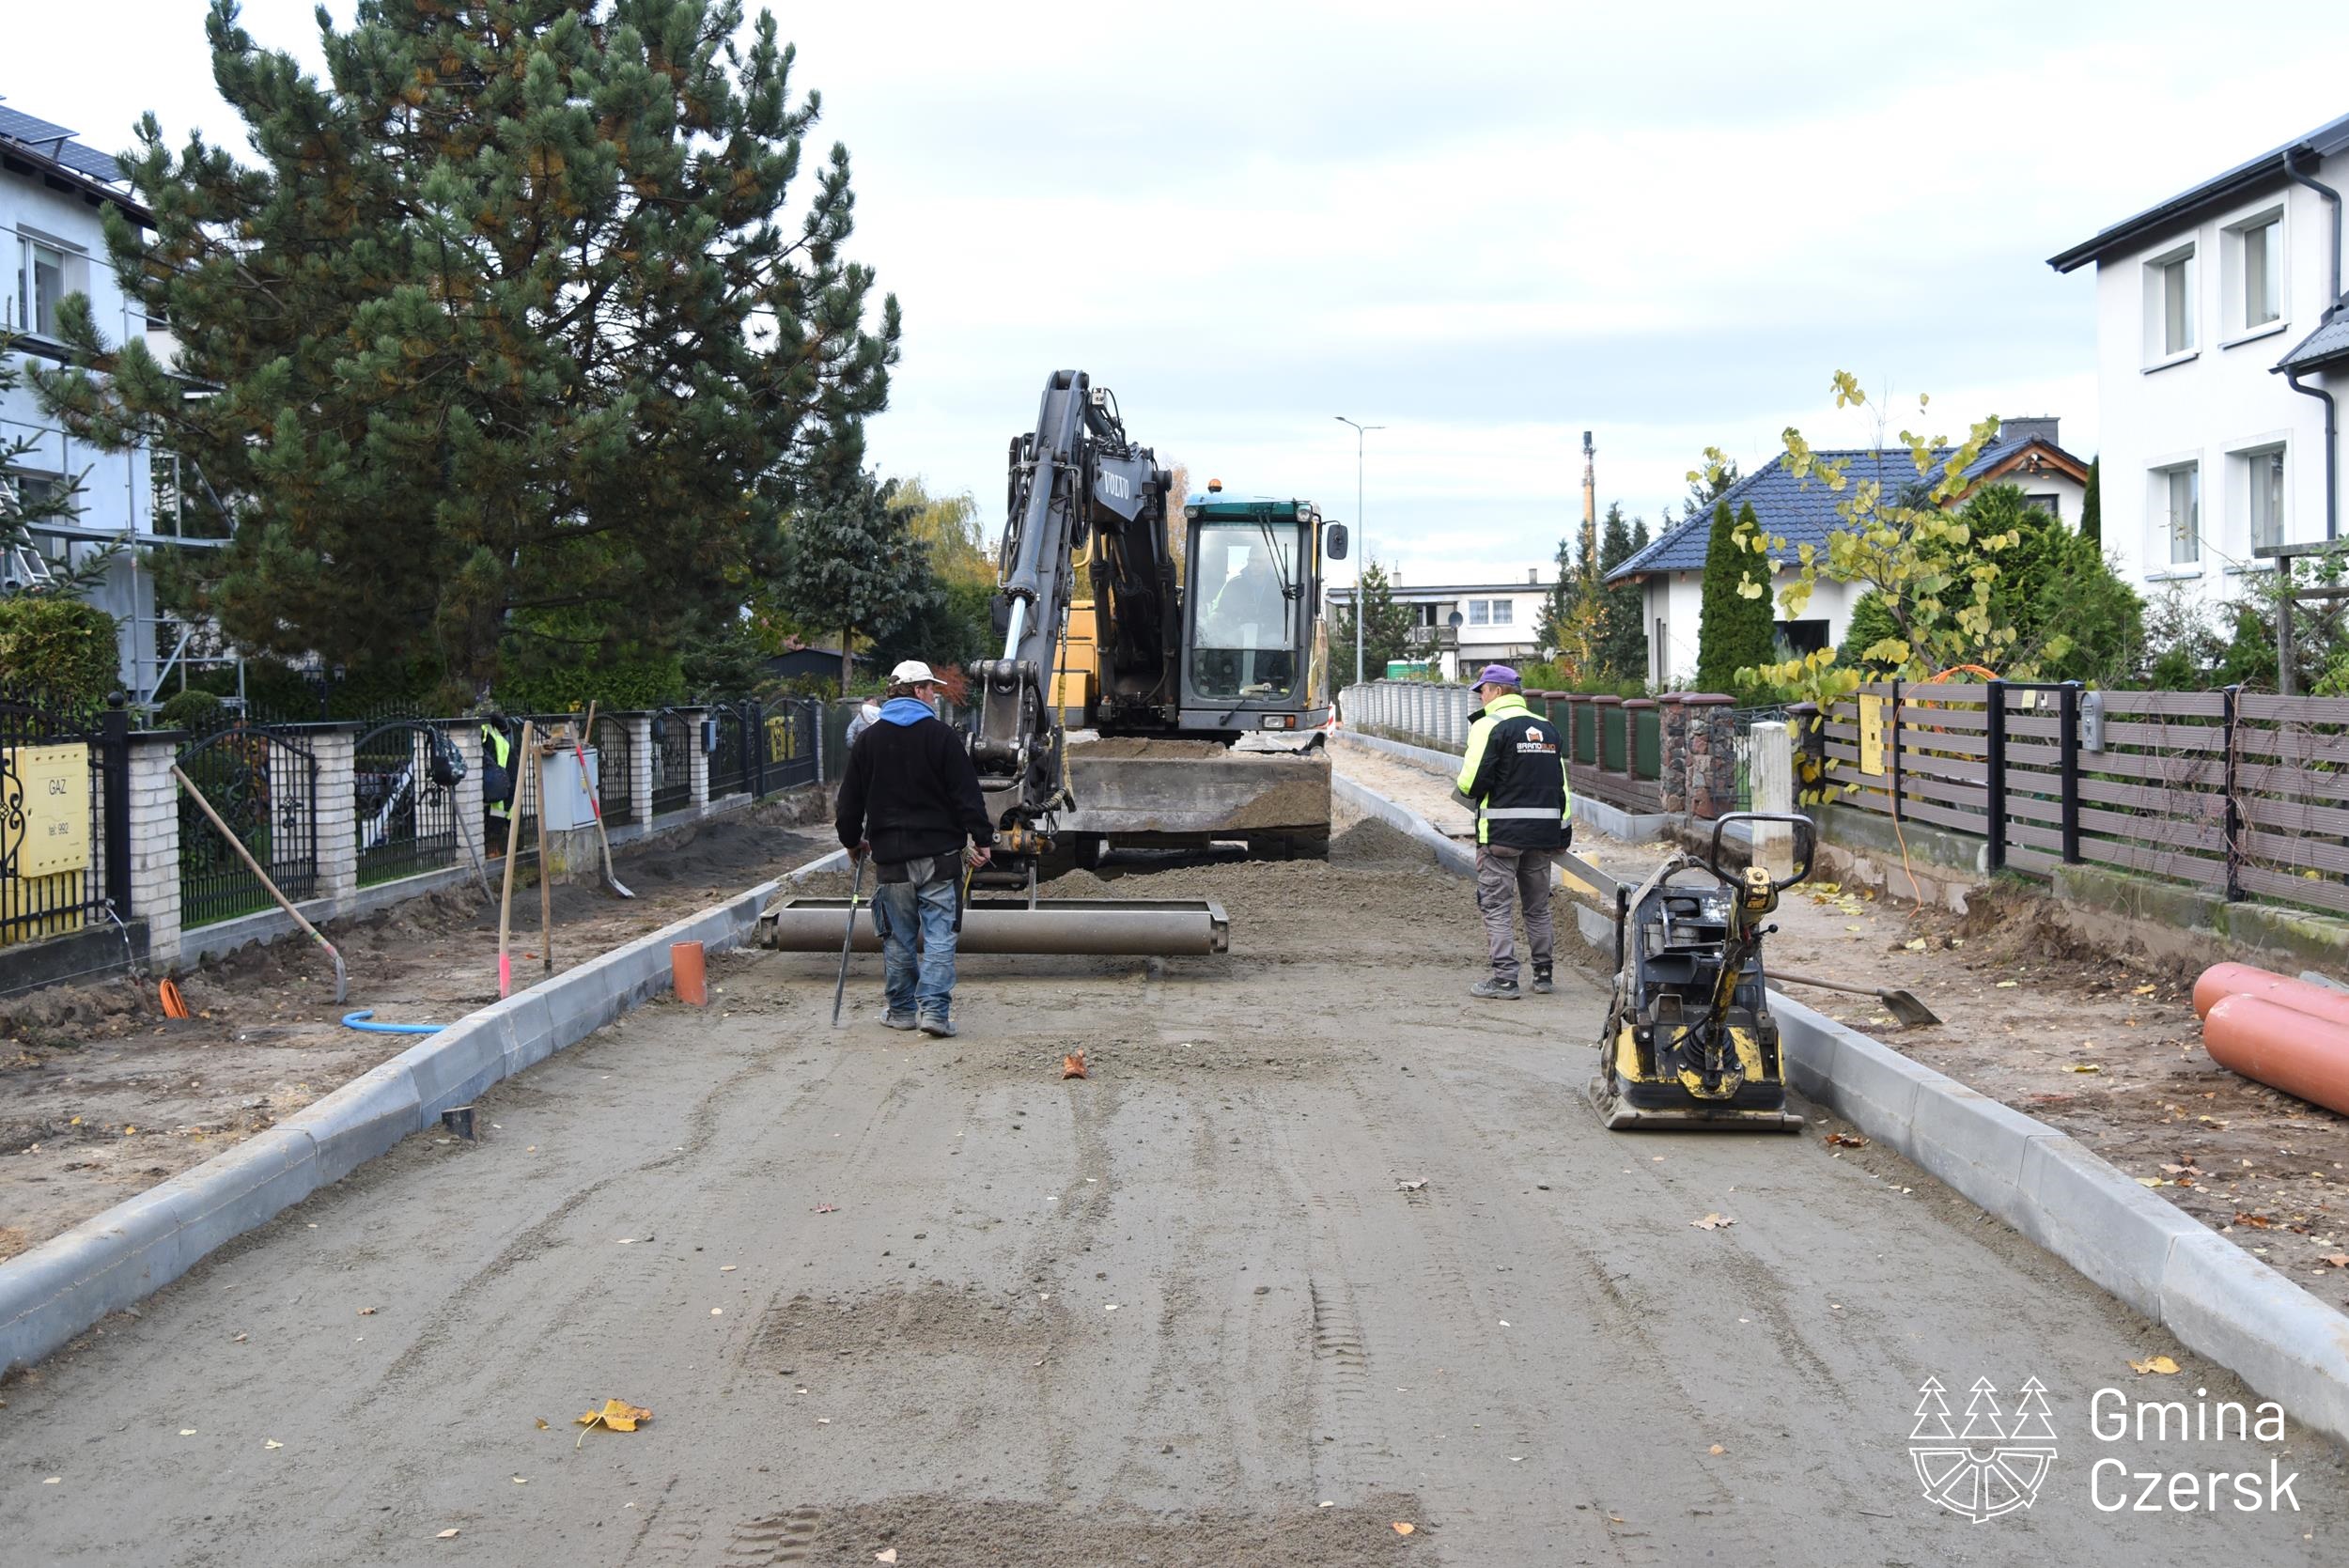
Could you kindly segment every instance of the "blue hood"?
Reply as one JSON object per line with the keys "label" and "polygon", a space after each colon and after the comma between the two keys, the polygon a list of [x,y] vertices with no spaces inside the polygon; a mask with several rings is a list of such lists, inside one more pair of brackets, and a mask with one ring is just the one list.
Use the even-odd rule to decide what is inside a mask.
{"label": "blue hood", "polygon": [[899,725],[910,725],[922,720],[936,717],[933,711],[927,705],[910,697],[895,697],[888,700],[880,708],[880,721]]}

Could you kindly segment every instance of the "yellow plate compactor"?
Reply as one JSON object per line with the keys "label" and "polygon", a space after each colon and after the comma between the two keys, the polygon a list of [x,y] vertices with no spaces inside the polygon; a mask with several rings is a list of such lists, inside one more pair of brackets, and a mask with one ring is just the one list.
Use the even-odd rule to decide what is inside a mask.
{"label": "yellow plate compactor", "polygon": [[[1781,891],[1808,877],[1816,838],[1812,822],[1800,815],[1734,814],[1718,820],[1707,854],[1674,853],[1636,890],[1616,886],[1616,973],[1592,1098],[1607,1127],[1795,1131],[1805,1118],[1787,1110],[1778,1028],[1768,1010],[1761,939],[1777,927],[1762,924],[1778,907]],[[1722,833],[1733,823],[1751,824],[1757,843],[1790,836],[1794,875],[1778,880],[1761,861],[1733,871],[1721,865]]]}

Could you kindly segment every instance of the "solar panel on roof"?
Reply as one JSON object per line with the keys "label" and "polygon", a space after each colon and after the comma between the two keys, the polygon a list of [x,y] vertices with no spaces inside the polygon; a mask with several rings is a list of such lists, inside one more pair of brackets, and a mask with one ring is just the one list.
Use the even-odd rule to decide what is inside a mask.
{"label": "solar panel on roof", "polygon": [[74,133],[70,129],[8,107],[0,103],[0,134],[23,142],[36,143],[71,137]]}
{"label": "solar panel on roof", "polygon": [[113,182],[121,181],[122,176],[114,157],[76,142],[67,142],[58,156],[58,161],[74,170],[103,181]]}
{"label": "solar panel on roof", "polygon": [[32,147],[80,174],[106,182],[119,182],[122,177],[113,156],[69,139],[74,134],[70,129],[0,104],[0,135]]}

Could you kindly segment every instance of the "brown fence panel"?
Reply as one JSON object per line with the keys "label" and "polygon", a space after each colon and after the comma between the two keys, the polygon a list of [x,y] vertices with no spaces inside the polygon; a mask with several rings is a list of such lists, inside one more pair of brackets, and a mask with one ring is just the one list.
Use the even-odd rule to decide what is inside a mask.
{"label": "brown fence panel", "polygon": [[2337,879],[2313,878],[2260,865],[2247,865],[2238,874],[2243,889],[2279,901],[2314,907],[2337,913],[2349,913],[2349,886]]}

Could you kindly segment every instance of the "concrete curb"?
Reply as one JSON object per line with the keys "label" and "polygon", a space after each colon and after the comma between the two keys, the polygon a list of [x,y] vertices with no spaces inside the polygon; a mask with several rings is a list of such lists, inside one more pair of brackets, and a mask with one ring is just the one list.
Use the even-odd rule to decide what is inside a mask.
{"label": "concrete curb", "polygon": [[695,940],[718,951],[744,942],[781,881],[769,881],[464,1017],[338,1089],[270,1129],[0,1265],[0,1373],[41,1359],[112,1312],[130,1306],[179,1277],[204,1256],[436,1122],[443,1110],[471,1102],[487,1088],[588,1035],[671,985],[670,943]]}
{"label": "concrete curb", "polygon": [[[1685,816],[1672,814],[1635,814],[1579,792],[1573,798],[1576,821],[1626,843],[1641,843],[1661,836],[1686,821]],[[1459,753],[1448,753],[1349,730],[1336,731],[1337,741],[1383,753],[1448,779],[1455,778],[1461,758]]]}
{"label": "concrete curb", "polygon": [[848,849],[838,848],[786,874],[785,880],[797,883],[819,874],[848,870],[850,865]]}
{"label": "concrete curb", "polygon": [[[2302,1422],[2349,1442],[2349,1321],[2279,1272],[2145,1188],[2067,1135],[1951,1079],[1776,991],[1770,992],[1790,1084],[2067,1264],[2108,1293],[2170,1331],[2184,1344],[2230,1369]],[[1612,963],[1612,918],[1576,901],[1577,930],[1607,970]],[[1415,814],[1360,784],[1340,779],[1344,799],[1409,832],[1407,816],[1431,833]]]}

